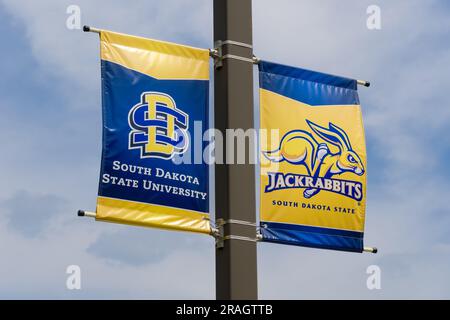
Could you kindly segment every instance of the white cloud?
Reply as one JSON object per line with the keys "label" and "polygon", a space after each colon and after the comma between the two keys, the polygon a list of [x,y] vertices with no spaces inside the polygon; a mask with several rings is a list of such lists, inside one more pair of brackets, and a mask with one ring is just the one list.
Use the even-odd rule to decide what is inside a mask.
{"label": "white cloud", "polygon": [[[66,21],[69,16],[66,12],[67,7],[74,4],[71,0],[56,1],[44,0],[37,2],[32,2],[25,0],[3,0],[3,5],[11,15],[25,25],[25,34],[38,65],[38,71],[43,73],[53,81],[63,81],[65,85],[59,88],[69,99],[67,105],[76,108],[86,108],[98,103],[100,85],[99,44],[97,34],[86,34],[79,30],[71,30],[66,27]],[[205,0],[200,1],[186,0],[166,0],[162,6],[160,1],[151,2],[143,0],[133,1],[124,5],[123,1],[94,1],[80,0],[76,2],[81,10],[81,23],[109,30],[171,41],[175,41],[198,46],[208,46],[208,41],[211,36],[211,3]],[[82,91],[83,95],[73,94]],[[83,100],[77,99],[81,96]]]}
{"label": "white cloud", "polygon": [[[449,144],[449,138],[435,139],[445,133],[450,116],[446,93],[450,75],[446,69],[450,62],[450,48],[442,41],[448,33],[450,22],[435,0],[430,4],[417,0],[405,2],[379,1],[382,12],[382,31],[366,30],[366,9],[369,1],[340,2],[336,1],[278,1],[258,0],[253,2],[255,53],[261,58],[337,74],[367,79],[374,83],[370,89],[360,88],[368,140],[376,162],[369,162],[369,177],[370,185],[367,214],[366,243],[381,247],[378,255],[360,255],[266,244],[259,245],[260,297],[268,298],[448,298],[449,239],[446,233],[450,224],[446,197],[450,191],[448,182],[432,170],[445,160],[435,150]],[[145,236],[141,230],[129,240],[125,239],[136,228],[97,223],[74,217],[78,206],[93,206],[98,179],[99,141],[100,134],[99,121],[90,119],[100,114],[98,39],[95,35],[65,29],[66,8],[73,1],[49,1],[2,0],[3,6],[17,23],[15,29],[22,32],[22,26],[36,65],[30,74],[55,84],[55,95],[68,103],[57,108],[66,117],[59,123],[26,121],[12,114],[21,97],[9,98],[0,105],[8,118],[0,118],[0,142],[7,151],[0,161],[3,181],[9,182],[0,186],[2,201],[12,197],[16,191],[23,189],[32,194],[53,194],[68,201],[51,219],[44,236],[31,240],[9,227],[5,209],[0,213],[0,247],[5,263],[0,264],[0,293],[1,297],[78,298],[214,298],[214,270],[213,243],[211,239],[193,240],[198,250],[189,245],[178,248],[165,236]],[[135,1],[125,4],[121,1],[83,1],[76,1],[82,11],[82,23],[122,32],[207,47],[212,44],[212,5],[210,1]],[[83,274],[83,291],[71,293],[65,289],[65,267],[70,264],[80,264]],[[379,264],[383,271],[382,291],[370,291],[365,288],[366,268],[370,264]],[[132,249],[129,256],[122,250],[134,241],[150,241],[156,238],[156,243],[148,243],[166,251],[155,259],[139,259],[139,255],[145,255],[145,245],[141,243]],[[58,138],[71,146],[70,150],[48,142]],[[15,130],[20,122],[25,122],[28,131]],[[181,241],[201,235],[173,236]],[[101,244],[112,240],[110,248]],[[149,250],[148,255],[161,252]]]}
{"label": "white cloud", "polygon": [[[213,289],[213,274],[214,264],[212,254],[212,241],[207,245],[203,244],[194,250],[176,250],[168,254],[165,258],[154,263],[137,266],[122,264],[114,264],[87,253],[87,249],[91,243],[95,242],[101,233],[106,231],[108,225],[104,225],[87,221],[83,223],[74,223],[64,226],[59,226],[57,230],[49,231],[45,238],[38,238],[30,241],[6,228],[4,224],[0,224],[2,263],[0,267],[0,298],[19,298],[30,299],[34,298],[55,299],[66,298],[70,299],[91,298],[103,299],[108,298],[135,298],[166,299],[176,297],[183,299],[209,298]],[[75,291],[66,290],[66,267],[73,264],[81,266],[81,291]],[[156,244],[148,243],[149,247]]]}

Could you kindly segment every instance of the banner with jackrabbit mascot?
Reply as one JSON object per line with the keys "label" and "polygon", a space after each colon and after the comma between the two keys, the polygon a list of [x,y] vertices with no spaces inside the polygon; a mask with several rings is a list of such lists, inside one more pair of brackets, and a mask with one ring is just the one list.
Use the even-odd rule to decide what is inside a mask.
{"label": "banner with jackrabbit mascot", "polygon": [[260,184],[261,204],[260,211],[261,231],[264,241],[327,249],[362,252],[365,215],[366,173],[366,152],[361,110],[357,90],[357,81],[340,77],[268,62],[262,60],[259,64],[260,90],[260,118],[262,131],[260,145],[261,175]]}

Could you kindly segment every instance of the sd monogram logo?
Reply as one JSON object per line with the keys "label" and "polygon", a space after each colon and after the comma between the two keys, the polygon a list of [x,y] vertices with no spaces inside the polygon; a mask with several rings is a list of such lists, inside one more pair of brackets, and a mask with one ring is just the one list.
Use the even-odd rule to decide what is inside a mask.
{"label": "sd monogram logo", "polygon": [[189,122],[188,115],[177,108],[176,104],[173,98],[166,94],[158,92],[144,92],[141,96],[141,102],[133,107],[129,112],[129,125],[131,129],[129,136],[129,149],[140,149],[140,158],[153,158],[171,159],[175,154],[181,154],[187,151],[189,140],[188,133]]}

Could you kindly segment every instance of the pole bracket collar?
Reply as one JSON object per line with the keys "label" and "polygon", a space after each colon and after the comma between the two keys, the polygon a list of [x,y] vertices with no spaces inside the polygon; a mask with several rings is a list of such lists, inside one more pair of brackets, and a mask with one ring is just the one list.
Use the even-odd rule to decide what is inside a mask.
{"label": "pole bracket collar", "polygon": [[215,238],[216,242],[216,249],[224,248],[224,242],[227,240],[234,240],[254,242],[260,241],[261,237],[259,233],[256,234],[255,238],[248,237],[236,235],[224,235],[224,226],[227,224],[235,224],[247,226],[256,227],[256,223],[254,222],[245,221],[241,220],[231,219],[225,220],[220,218],[216,220],[216,227],[212,229],[211,235]]}
{"label": "pole bracket collar", "polygon": [[252,54],[252,58],[244,57],[232,54],[227,54],[223,55],[223,45],[233,45],[247,48],[252,49],[252,45],[236,41],[230,40],[217,40],[214,44],[214,49],[209,50],[210,55],[214,60],[214,65],[215,69],[220,69],[223,65],[223,60],[230,59],[237,60],[254,64],[258,64],[260,60]]}

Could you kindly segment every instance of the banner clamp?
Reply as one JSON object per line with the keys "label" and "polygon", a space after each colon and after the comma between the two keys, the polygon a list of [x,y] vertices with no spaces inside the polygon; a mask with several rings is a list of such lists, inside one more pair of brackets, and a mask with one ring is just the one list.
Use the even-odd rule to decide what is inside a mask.
{"label": "banner clamp", "polygon": [[252,238],[243,236],[233,235],[224,235],[224,225],[229,224],[235,224],[249,226],[256,227],[256,223],[241,220],[231,219],[226,220],[222,219],[216,219],[216,227],[212,229],[212,235],[216,240],[216,248],[224,248],[224,240],[235,240],[255,242],[259,242],[261,238],[258,233],[255,238]]}
{"label": "banner clamp", "polygon": [[253,238],[241,236],[233,235],[228,235],[224,237],[223,240],[238,240],[242,241],[257,242],[258,240],[257,238]]}
{"label": "banner clamp", "polygon": [[357,84],[362,86],[369,87],[370,87],[371,83],[369,81],[361,80],[357,80]]}
{"label": "banner clamp", "polygon": [[84,216],[89,217],[96,218],[96,213],[94,212],[86,211],[82,210],[78,210],[78,216]]}
{"label": "banner clamp", "polygon": [[215,47],[221,47],[224,45],[234,45],[251,49],[253,48],[253,46],[249,44],[232,40],[219,40],[215,42]]}
{"label": "banner clamp", "polygon": [[218,219],[216,222],[217,225],[234,224],[236,224],[250,226],[256,227],[256,223],[247,221],[232,219],[224,220],[222,219]]}
{"label": "banner clamp", "polygon": [[214,65],[215,69],[221,68],[223,65],[223,60],[228,59],[232,59],[247,62],[254,64],[259,63],[259,59],[252,55],[252,58],[244,57],[232,54],[227,54],[223,55],[222,52],[223,52],[222,48],[224,44],[234,45],[251,49],[253,48],[252,45],[244,43],[231,40],[219,40],[214,43],[215,48],[210,50],[210,55],[214,60]]}
{"label": "banner clamp", "polygon": [[221,237],[216,237],[216,248],[219,249],[224,247],[224,241],[227,240],[235,240],[253,242],[258,242],[261,240],[259,236],[255,237],[257,238],[252,238],[243,236],[233,235],[229,235]]}
{"label": "banner clamp", "polygon": [[379,250],[375,247],[364,247],[363,250],[363,252],[371,253],[376,254],[378,251]]}
{"label": "banner clamp", "polygon": [[86,32],[98,33],[99,35],[101,32],[101,30],[96,28],[91,27],[86,25],[83,26],[83,31]]}

